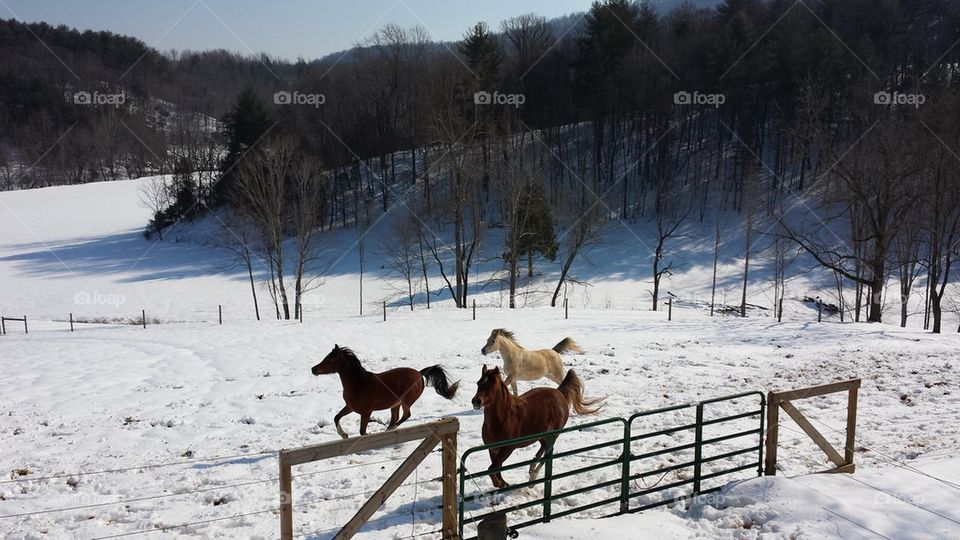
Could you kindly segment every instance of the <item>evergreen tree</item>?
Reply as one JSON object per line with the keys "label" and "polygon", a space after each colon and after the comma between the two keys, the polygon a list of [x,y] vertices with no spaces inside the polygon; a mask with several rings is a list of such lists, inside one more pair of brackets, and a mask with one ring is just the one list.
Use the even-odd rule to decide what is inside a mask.
{"label": "evergreen tree", "polygon": [[534,181],[528,185],[520,206],[518,223],[523,224],[523,230],[518,240],[519,254],[527,256],[528,266],[528,276],[532,278],[533,272],[532,259],[537,254],[542,255],[552,262],[555,258],[558,248],[550,206],[547,201],[542,186],[539,182]]}
{"label": "evergreen tree", "polygon": [[215,206],[224,204],[230,201],[235,188],[237,169],[238,163],[243,157],[263,136],[272,127],[272,120],[263,103],[252,88],[247,87],[238,97],[236,106],[224,117],[224,133],[227,143],[227,153],[221,164],[221,176],[212,191],[210,203]]}

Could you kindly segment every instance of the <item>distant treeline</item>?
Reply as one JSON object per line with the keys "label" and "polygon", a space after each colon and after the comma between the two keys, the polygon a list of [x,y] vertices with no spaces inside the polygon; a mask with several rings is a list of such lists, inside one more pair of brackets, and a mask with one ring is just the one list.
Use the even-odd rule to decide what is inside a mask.
{"label": "distant treeline", "polygon": [[[252,210],[257,166],[283,166],[281,203],[296,197],[294,177],[312,177],[311,206],[320,227],[369,224],[372,206],[387,211],[415,184],[416,199],[403,201],[424,225],[452,226],[455,240],[449,247],[456,266],[444,275],[457,302],[463,306],[483,223],[502,222],[509,232],[504,254],[513,296],[519,256],[556,254],[551,238],[527,227],[562,229],[564,241],[588,242],[594,232],[585,222],[655,220],[654,306],[661,277],[670,273],[669,245],[687,219],[707,220],[721,210],[740,211],[750,232],[762,221],[780,222],[772,234],[808,253],[836,275],[841,298],[845,282],[855,289],[856,316],[880,321],[886,279],[898,274],[906,298],[916,275],[927,272],[927,299],[937,313],[960,237],[957,196],[960,179],[960,0],[726,0],[706,9],[685,3],[663,15],[653,3],[603,0],[582,15],[551,22],[532,14],[510,19],[494,30],[479,22],[458,43],[433,43],[424,29],[386,25],[350,51],[314,62],[287,62],[264,56],[243,57],[223,52],[162,54],[131,38],[7,21],[0,24],[0,118],[5,126],[0,143],[8,182],[24,187],[137,175],[150,171],[176,172],[180,179],[154,224],[158,227],[217,204]],[[78,105],[66,97],[80,90],[126,93],[124,105]],[[799,195],[818,206],[807,220],[787,218]],[[222,172],[197,181],[189,171]],[[752,236],[748,234],[744,273],[748,273]],[[559,251],[576,257],[577,245]],[[780,246],[783,269],[788,251]]]}

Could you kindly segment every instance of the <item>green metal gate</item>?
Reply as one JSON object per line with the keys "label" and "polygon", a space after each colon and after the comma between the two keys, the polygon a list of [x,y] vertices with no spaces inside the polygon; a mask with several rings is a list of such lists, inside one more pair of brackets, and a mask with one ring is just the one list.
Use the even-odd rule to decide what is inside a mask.
{"label": "green metal gate", "polygon": [[[761,392],[747,392],[724,397],[637,413],[628,418],[613,418],[586,423],[558,430],[471,448],[462,453],[459,472],[459,532],[462,539],[466,528],[474,530],[480,521],[497,513],[506,513],[510,531],[574,514],[595,511],[595,517],[640,511],[716,492],[739,473],[752,469],[762,475],[765,398]],[[543,458],[543,471],[539,478],[485,492],[480,485],[490,486],[489,474],[529,467],[535,460],[529,459],[488,470],[487,452],[491,449],[536,441],[545,437],[556,437],[560,447],[549,447]],[[563,434],[586,431],[598,442],[572,449],[563,448]],[[657,424],[658,429],[647,429],[647,423]],[[646,479],[653,479],[653,485],[645,485]],[[467,487],[474,487],[471,494],[467,494]],[[664,483],[671,474],[676,478]]]}

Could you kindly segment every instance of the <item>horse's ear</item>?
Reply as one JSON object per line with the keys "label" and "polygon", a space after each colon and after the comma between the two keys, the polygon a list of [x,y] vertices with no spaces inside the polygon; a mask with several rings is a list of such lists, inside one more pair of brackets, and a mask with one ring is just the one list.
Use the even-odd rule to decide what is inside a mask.
{"label": "horse's ear", "polygon": [[334,350],[339,350],[339,347],[337,343],[336,345],[335,343]]}
{"label": "horse's ear", "polygon": [[483,374],[487,373],[488,369],[486,364],[484,364],[482,368],[482,372]]}
{"label": "horse's ear", "polygon": [[500,370],[499,366],[495,366],[492,370],[495,374],[500,374]]}

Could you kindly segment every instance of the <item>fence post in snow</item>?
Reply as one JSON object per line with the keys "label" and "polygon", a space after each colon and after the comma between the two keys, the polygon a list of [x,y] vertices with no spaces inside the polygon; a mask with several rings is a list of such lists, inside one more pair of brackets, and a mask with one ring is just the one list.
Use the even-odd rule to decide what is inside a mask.
{"label": "fence post in snow", "polygon": [[23,318],[25,334],[29,334],[28,333],[27,316],[25,315],[24,314]]}
{"label": "fence post in snow", "polygon": [[819,297],[817,297],[817,305],[818,319],[818,323],[823,321],[822,320],[822,303]]}
{"label": "fence post in snow", "polygon": [[386,307],[386,303],[387,302],[383,301],[383,321],[386,322],[387,314]]}
{"label": "fence post in snow", "polygon": [[69,315],[70,329],[71,332],[75,331],[74,330],[74,324],[73,320],[72,311]]}
{"label": "fence post in snow", "polygon": [[779,300],[778,305],[778,322],[782,322],[783,310],[783,299],[782,296]]}
{"label": "fence post in snow", "polygon": [[223,324],[222,313],[222,305],[218,305],[218,312],[219,324],[221,325]]}
{"label": "fence post in snow", "polygon": [[472,301],[472,320],[476,321],[476,301],[474,298]]}
{"label": "fence post in snow", "polygon": [[668,321],[672,321],[672,298],[668,298]]}
{"label": "fence post in snow", "polygon": [[568,299],[566,298],[565,297],[564,302],[565,320],[569,318],[569,314]]}
{"label": "fence post in snow", "polygon": [[145,330],[146,326],[145,310],[145,308],[143,311],[142,309],[142,326]]}

